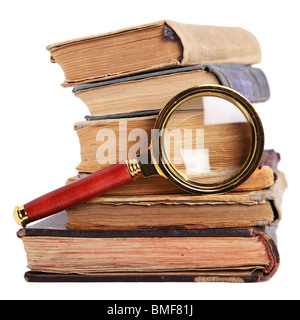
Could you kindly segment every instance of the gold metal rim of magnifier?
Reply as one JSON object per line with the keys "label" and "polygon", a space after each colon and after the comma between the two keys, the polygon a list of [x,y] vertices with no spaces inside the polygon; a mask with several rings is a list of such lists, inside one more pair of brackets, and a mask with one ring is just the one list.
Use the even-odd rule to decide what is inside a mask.
{"label": "gold metal rim of magnifier", "polygon": [[[176,168],[169,163],[164,148],[161,135],[151,143],[150,149],[158,147],[159,155],[158,159],[152,156],[155,168],[158,172],[169,179],[181,188],[189,192],[201,194],[210,193],[225,193],[237,187],[249,178],[258,166],[262,156],[264,148],[264,130],[260,119],[251,103],[239,93],[230,88],[218,85],[202,85],[185,90],[172,98],[169,102],[161,111],[155,123],[155,128],[159,132],[165,128],[172,114],[181,103],[195,95],[212,96],[219,97],[231,102],[240,109],[248,121],[251,128],[252,142],[251,150],[247,159],[239,171],[230,178],[221,182],[209,184],[203,184],[190,181],[185,179]],[[159,142],[159,146],[155,145]]]}

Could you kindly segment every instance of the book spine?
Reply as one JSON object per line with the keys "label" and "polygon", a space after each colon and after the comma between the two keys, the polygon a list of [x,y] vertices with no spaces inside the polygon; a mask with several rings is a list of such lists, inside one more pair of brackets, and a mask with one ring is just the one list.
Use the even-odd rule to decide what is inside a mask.
{"label": "book spine", "polygon": [[206,70],[214,74],[219,80],[220,84],[231,88],[237,91],[247,98],[250,102],[254,103],[267,101],[270,97],[270,90],[268,82],[266,77],[264,73],[261,69],[247,66],[239,65],[212,64],[206,64],[208,65],[204,66]]}

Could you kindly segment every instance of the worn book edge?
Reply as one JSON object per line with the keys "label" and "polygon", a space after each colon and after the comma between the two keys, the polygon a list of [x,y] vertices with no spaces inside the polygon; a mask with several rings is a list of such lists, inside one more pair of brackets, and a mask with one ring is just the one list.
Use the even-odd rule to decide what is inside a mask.
{"label": "worn book edge", "polygon": [[[271,188],[262,190],[246,192],[231,192],[227,194],[219,195],[201,195],[179,194],[137,195],[115,196],[103,195],[92,199],[79,205],[85,206],[98,205],[114,206],[119,207],[121,211],[123,206],[139,206],[143,211],[143,207],[149,208],[150,207],[163,205],[168,206],[171,212],[173,206],[206,206],[231,205],[254,206],[269,203],[273,212],[273,221],[268,221],[268,226],[275,226],[281,221],[282,217],[282,210],[281,210],[283,194],[287,187],[285,175],[280,170],[277,174],[277,179],[275,184]],[[266,221],[261,221],[259,225],[266,225]]]}
{"label": "worn book edge", "polygon": [[73,88],[73,93],[77,94],[82,91],[119,84],[124,84],[139,81],[144,81],[151,78],[166,77],[182,73],[186,73],[196,71],[206,71],[212,73],[218,80],[220,84],[228,87],[237,91],[246,97],[252,103],[267,101],[270,97],[270,87],[266,75],[261,69],[250,66],[232,64],[228,65],[224,64],[202,64],[200,65],[196,65],[184,67],[173,68],[169,69],[143,73],[130,76],[84,84],[78,85]]}
{"label": "worn book edge", "polygon": [[[243,61],[247,60],[248,61],[242,64],[255,64],[261,62],[261,50],[259,42],[251,32],[239,27],[232,27],[216,26],[192,24],[182,23],[169,20],[163,20],[155,22],[126,28],[116,31],[109,32],[97,35],[84,37],[79,38],[56,43],[47,46],[46,49],[49,51],[65,46],[67,46],[85,41],[94,40],[98,38],[110,37],[117,34],[127,33],[139,30],[150,28],[161,25],[167,25],[172,28],[179,38],[183,48],[183,53],[182,64],[185,65],[197,64],[200,59],[211,59],[215,62],[220,62],[220,59],[215,59],[215,57],[203,56],[203,50],[207,51],[206,47],[210,45],[210,37],[228,37],[229,41],[232,41],[232,46],[245,44],[245,39],[250,42],[247,48],[245,48],[245,56],[237,57],[234,58]],[[227,63],[234,63],[232,57],[225,57]],[[234,60],[236,64],[239,61]],[[251,54],[253,51],[256,54]],[[248,49],[253,48],[252,50]]]}
{"label": "worn book edge", "polygon": [[[176,282],[181,281],[188,282],[192,281],[196,282],[207,281],[246,282],[251,282],[264,281],[270,279],[276,272],[280,262],[280,258],[276,243],[272,238],[272,234],[262,227],[213,229],[191,230],[169,230],[165,231],[159,230],[138,230],[124,231],[80,230],[66,230],[64,224],[59,228],[57,223],[54,229],[53,219],[60,219],[63,223],[65,218],[65,213],[63,212],[54,217],[48,218],[48,224],[50,221],[50,227],[46,228],[47,222],[43,221],[38,223],[35,227],[28,227],[19,230],[17,234],[18,238],[40,236],[67,237],[107,237],[111,238],[120,237],[199,237],[258,237],[264,244],[270,261],[269,265],[262,270],[242,271],[230,270],[218,272],[218,270],[209,272],[190,272],[144,273],[109,273],[90,275],[86,276],[71,274],[67,275],[42,273],[32,271],[25,273],[25,279],[28,281],[46,282],[50,281],[85,282],[103,282],[126,281],[130,282],[143,281],[141,282],[171,281]],[[272,226],[272,233],[276,235],[276,228]]]}

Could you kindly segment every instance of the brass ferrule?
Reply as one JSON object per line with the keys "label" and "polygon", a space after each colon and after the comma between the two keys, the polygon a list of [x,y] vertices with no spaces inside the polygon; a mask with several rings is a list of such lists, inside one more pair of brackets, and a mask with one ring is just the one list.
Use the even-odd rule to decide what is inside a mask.
{"label": "brass ferrule", "polygon": [[24,227],[30,222],[26,212],[24,208],[24,206],[16,206],[14,210],[14,217],[17,224],[23,227]]}
{"label": "brass ferrule", "polygon": [[140,164],[139,163],[136,159],[130,160],[132,159],[127,159],[129,160],[125,160],[125,162],[127,166],[129,172],[133,180],[137,179],[139,176],[143,175]]}

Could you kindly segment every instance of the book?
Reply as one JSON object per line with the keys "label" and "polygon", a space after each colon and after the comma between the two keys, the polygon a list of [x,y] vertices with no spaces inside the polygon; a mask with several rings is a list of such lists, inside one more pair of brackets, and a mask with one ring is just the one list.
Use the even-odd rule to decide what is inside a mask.
{"label": "book", "polygon": [[74,95],[85,103],[89,110],[90,115],[102,119],[106,116],[111,118],[115,114],[129,114],[135,112],[145,113],[151,111],[152,116],[157,114],[168,102],[173,97],[180,92],[186,89],[203,84],[215,84],[227,86],[239,92],[253,103],[267,101],[271,95],[267,78],[261,69],[249,66],[239,65],[213,64],[202,64],[202,65],[174,68],[160,71],[156,71],[125,77],[86,84],[78,85],[73,88]]}
{"label": "book", "polygon": [[118,77],[160,69],[168,69],[174,67],[208,63],[222,63],[252,65],[261,62],[261,49],[259,43],[253,34],[241,28],[231,27],[208,26],[187,24],[171,21],[161,21],[98,35],[85,37],[53,44],[46,47],[50,52],[52,62],[57,62],[64,71],[65,79],[63,86],[73,86],[77,84]]}
{"label": "book", "polygon": [[[114,196],[151,195],[168,194],[183,194],[188,193],[184,190],[183,190],[174,184],[169,180],[159,175],[155,175],[150,177],[140,177],[133,183],[135,184],[125,185],[109,191],[105,193],[105,195]],[[276,176],[272,168],[267,165],[262,166],[257,168],[251,176],[243,183],[235,188],[235,192],[249,191],[253,191],[258,190],[269,188],[274,185],[275,180]],[[85,177],[91,173],[80,172],[75,176],[71,177],[67,179],[66,183],[70,183],[79,179]]]}
{"label": "book", "polygon": [[280,263],[280,259],[276,243],[276,229],[263,227],[211,229],[169,230],[129,230],[125,231],[99,230],[67,230],[64,225],[52,221],[60,219],[67,220],[63,212],[50,219],[49,225],[44,221],[30,228],[24,228],[18,231],[17,236],[22,239],[27,257],[29,272],[25,272],[25,280],[30,281],[70,281],[74,282],[95,281],[196,281],[256,282],[268,280],[275,274]]}
{"label": "book", "polygon": [[70,208],[66,209],[69,221],[67,225],[68,229],[130,230],[179,229],[227,228],[247,227],[252,226],[270,226],[277,225],[281,219],[281,204],[283,195],[287,186],[285,177],[282,172],[278,172],[277,178],[275,183],[271,188],[257,191],[231,192],[226,194],[216,195],[165,194],[131,195],[124,196],[107,195],[107,194],[99,196]]}

